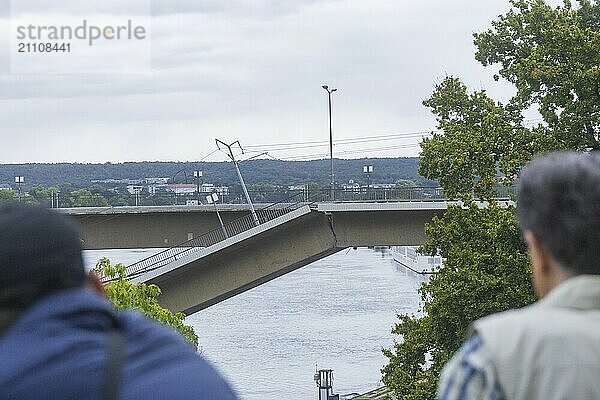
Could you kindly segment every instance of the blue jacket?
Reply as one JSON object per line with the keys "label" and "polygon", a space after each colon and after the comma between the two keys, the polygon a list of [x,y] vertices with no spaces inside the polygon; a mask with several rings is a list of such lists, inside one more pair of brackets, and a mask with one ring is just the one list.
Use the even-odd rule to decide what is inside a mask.
{"label": "blue jacket", "polygon": [[117,314],[106,300],[84,289],[73,289],[50,295],[32,306],[0,337],[0,399],[23,400],[74,399],[98,400],[105,379],[109,333],[115,322],[121,326],[126,340],[120,399],[173,399],[237,399],[228,385],[208,363],[200,357],[181,335],[148,319],[137,312],[129,311]]}

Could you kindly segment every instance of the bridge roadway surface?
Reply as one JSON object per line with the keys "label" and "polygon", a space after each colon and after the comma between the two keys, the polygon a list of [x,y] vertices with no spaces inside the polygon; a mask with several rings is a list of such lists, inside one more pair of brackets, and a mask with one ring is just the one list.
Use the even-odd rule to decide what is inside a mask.
{"label": "bridge roadway surface", "polygon": [[[183,253],[145,269],[132,277],[133,282],[157,283],[163,290],[159,300],[162,305],[173,311],[181,311],[189,315],[325,257],[350,247],[389,245],[421,245],[425,239],[424,226],[434,216],[441,216],[449,203],[445,201],[400,201],[402,202],[324,203],[299,205],[272,219],[204,248],[179,246]],[[213,206],[161,206],[157,207],[125,207],[61,209],[81,223],[85,249],[113,249],[170,247],[200,236],[206,232],[221,229]],[[218,205],[225,225],[241,217],[248,218],[250,213],[248,205]]]}

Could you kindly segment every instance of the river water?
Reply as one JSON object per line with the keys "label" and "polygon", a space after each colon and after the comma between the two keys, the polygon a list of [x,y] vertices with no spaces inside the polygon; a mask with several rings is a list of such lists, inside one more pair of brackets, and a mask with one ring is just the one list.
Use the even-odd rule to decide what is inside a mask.
{"label": "river water", "polygon": [[[316,399],[317,392],[313,377],[316,367],[334,370],[334,391],[341,394],[365,392],[380,386],[380,370],[387,360],[381,351],[381,347],[391,347],[395,338],[390,332],[398,313],[417,313],[419,306],[418,288],[424,279],[394,262],[389,250],[358,249],[340,252],[188,317],[187,323],[193,325],[199,336],[203,355],[225,375],[243,399],[258,400],[283,399]],[[148,250],[126,251],[88,252],[85,257],[89,263],[105,254],[115,262],[129,263],[147,256]]]}

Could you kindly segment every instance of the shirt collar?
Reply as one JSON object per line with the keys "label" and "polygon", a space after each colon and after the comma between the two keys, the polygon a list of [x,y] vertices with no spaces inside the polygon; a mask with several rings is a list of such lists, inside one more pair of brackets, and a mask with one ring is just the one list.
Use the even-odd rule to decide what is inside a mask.
{"label": "shirt collar", "polygon": [[600,310],[600,275],[580,275],[569,279],[561,283],[550,291],[543,299],[538,302],[539,306],[562,307],[584,310]]}

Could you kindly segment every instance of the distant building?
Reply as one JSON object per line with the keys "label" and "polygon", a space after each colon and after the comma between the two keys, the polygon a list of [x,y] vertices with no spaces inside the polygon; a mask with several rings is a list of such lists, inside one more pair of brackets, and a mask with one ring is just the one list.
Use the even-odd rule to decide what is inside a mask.
{"label": "distant building", "polygon": [[170,179],[171,178],[157,177],[153,177],[151,178],[145,178],[144,180],[146,184],[151,185],[166,185]]}
{"label": "distant building", "polygon": [[229,187],[225,186],[216,186],[213,184],[205,183],[201,185],[200,190],[201,193],[216,193],[221,196],[225,196],[229,194]]}
{"label": "distant building", "polygon": [[166,190],[167,186],[167,184],[149,184],[147,187],[148,193],[152,195],[154,195],[161,190]]}
{"label": "distant building", "polygon": [[351,180],[346,184],[342,184],[342,190],[346,192],[360,192],[361,190],[361,188],[359,184],[354,182],[355,181]]}
{"label": "distant building", "polygon": [[173,193],[178,194],[191,194],[196,193],[198,187],[194,184],[172,184],[166,186],[166,190]]}
{"label": "distant building", "polygon": [[109,178],[111,179],[91,180],[92,183],[102,183],[119,184],[134,185],[138,185],[144,183],[144,179],[115,179]]}
{"label": "distant building", "polygon": [[144,188],[144,186],[140,185],[128,185],[127,187],[127,191],[131,194],[138,194],[142,192]]}
{"label": "distant building", "polygon": [[396,184],[392,183],[386,183],[384,184],[381,183],[377,184],[370,184],[371,188],[378,189],[392,189],[396,187]]}
{"label": "distant building", "polygon": [[304,184],[300,184],[298,185],[293,185],[288,187],[288,190],[293,191],[307,190],[306,189],[306,185]]}
{"label": "distant building", "polygon": [[90,183],[108,183],[115,184],[126,183],[127,180],[115,179],[95,179],[90,181],[92,182]]}
{"label": "distant building", "polygon": [[4,184],[0,184],[0,190],[12,190],[12,187],[10,185]]}

